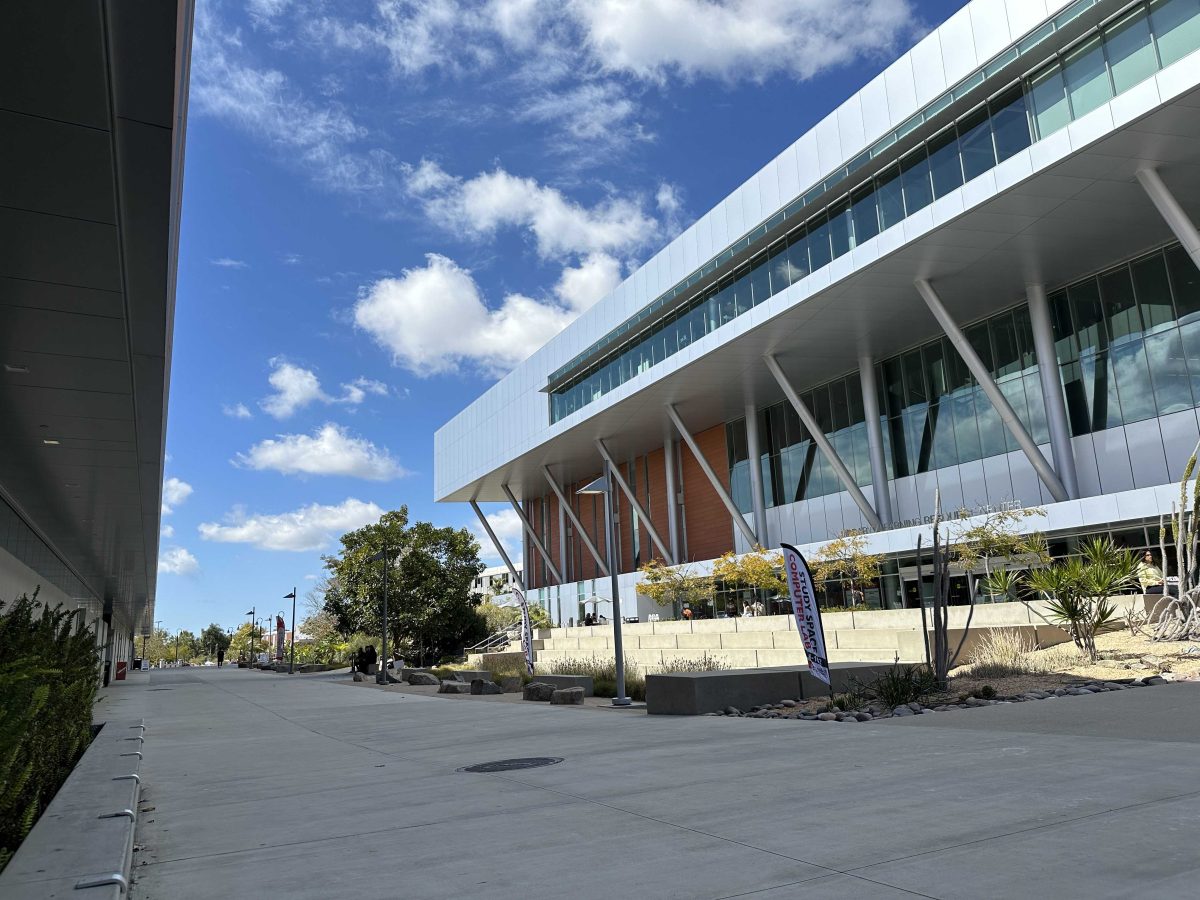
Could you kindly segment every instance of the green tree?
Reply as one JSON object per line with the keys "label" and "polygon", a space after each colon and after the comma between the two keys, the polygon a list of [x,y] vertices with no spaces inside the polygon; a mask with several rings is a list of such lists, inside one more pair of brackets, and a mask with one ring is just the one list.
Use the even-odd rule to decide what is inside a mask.
{"label": "green tree", "polygon": [[[521,614],[518,606],[499,606],[485,599],[476,610],[483,619],[488,633],[493,634],[516,625],[521,620]],[[552,627],[548,612],[539,606],[530,602],[529,607],[531,623],[533,628],[547,628]]]}
{"label": "green tree", "polygon": [[[406,657],[424,663],[460,653],[463,647],[486,637],[486,625],[477,612],[478,599],[470,592],[473,581],[483,567],[478,558],[479,545],[467,529],[440,528],[426,522],[409,523],[407,506],[386,513],[379,521],[341,536],[341,554],[323,557],[331,581],[325,593],[325,606],[343,635],[359,632],[381,635],[383,568],[388,566],[389,644]],[[386,549],[390,557],[385,561],[369,561],[369,556]]]}
{"label": "green tree", "polygon": [[[228,649],[227,655],[235,659],[243,655],[249,656],[252,642],[254,653],[262,652],[265,648],[265,630],[261,627],[256,627],[247,622],[242,624],[234,633]],[[253,633],[253,642],[250,640]]]}
{"label": "green tree", "polygon": [[228,650],[232,638],[219,624],[213,623],[202,631],[198,641],[203,654],[215,660],[219,652]]}
{"label": "green tree", "polygon": [[677,614],[685,603],[694,608],[705,609],[714,596],[714,580],[711,575],[695,574],[689,566],[668,567],[659,560],[652,559],[640,568],[644,578],[637,586],[637,591],[660,606],[673,608]]}
{"label": "green tree", "polygon": [[764,591],[771,595],[784,594],[786,587],[782,573],[782,554],[777,551],[770,551],[759,546],[747,553],[738,555],[731,551],[724,554],[715,561],[713,568],[713,576],[718,580],[732,586],[739,586]]}
{"label": "green tree", "polygon": [[[1020,534],[1018,529],[1022,521],[1031,516],[1046,514],[1041,508],[1023,508],[990,513],[980,522],[969,527],[955,529],[952,523],[947,526],[950,561],[964,570],[973,581],[972,572],[981,565],[984,569],[984,590],[992,585],[993,561],[1018,561],[1029,566],[1041,565],[1049,561],[1049,554],[1044,537],[1040,533]],[[1007,600],[1009,595],[991,595]]]}
{"label": "green tree", "polygon": [[868,553],[867,548],[868,542],[866,536],[859,534],[850,534],[824,544],[809,560],[812,566],[814,580],[821,585],[831,581],[843,581],[849,583],[848,606],[863,602],[863,590],[866,585],[877,580],[880,576],[885,555]]}

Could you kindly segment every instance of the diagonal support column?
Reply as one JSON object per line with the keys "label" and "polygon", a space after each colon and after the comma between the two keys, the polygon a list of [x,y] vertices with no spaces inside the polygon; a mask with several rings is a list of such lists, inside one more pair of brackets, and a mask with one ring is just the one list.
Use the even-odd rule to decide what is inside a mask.
{"label": "diagonal support column", "polygon": [[1079,498],[1078,479],[1071,441],[1070,430],[1046,293],[1044,285],[1033,283],[1027,285],[1026,292],[1035,352],[1046,413],[1054,466],[1071,498]]}
{"label": "diagonal support column", "polygon": [[931,284],[926,279],[917,279],[915,285],[934,317],[993,406],[1011,435],[1015,439],[1037,473],[1056,501],[1063,502],[1071,498],[1054,468],[1042,453],[1003,394],[1001,390],[966,337],[945,308]]}
{"label": "diagonal support column", "polygon": [[892,510],[880,414],[878,392],[874,360],[865,354],[859,358],[860,387],[862,395],[871,469],[874,507],[882,521],[890,523],[894,521]]}
{"label": "diagonal support column", "polygon": [[507,568],[514,582],[518,586],[522,593],[526,593],[525,585],[518,571],[513,564],[502,544],[495,534],[489,522],[475,500],[470,500],[469,503],[476,514],[481,524]]}
{"label": "diagonal support column", "polygon": [[1196,266],[1200,270],[1200,232],[1162,180],[1155,168],[1143,168],[1136,173],[1137,179],[1164,220],[1189,255]]}
{"label": "diagonal support column", "polygon": [[688,447],[716,493],[729,513],[734,524],[741,532],[748,542],[751,548],[759,546],[760,542],[754,531],[746,522],[744,517],[719,479],[694,439],[683,423],[673,405],[667,404],[665,408],[673,424]]}
{"label": "diagonal support column", "polygon": [[526,534],[538,551],[558,584],[563,584],[562,575],[544,544],[525,515],[519,503],[507,485],[502,483],[501,487],[519,518]]}
{"label": "diagonal support column", "polygon": [[664,430],[664,464],[665,488],[667,496],[668,536],[673,557],[677,559],[682,558],[678,495],[676,442],[670,425],[666,424]]}
{"label": "diagonal support column", "polygon": [[543,472],[548,483],[558,499],[560,510],[564,511],[579,535],[581,540],[592,556],[601,572],[606,576],[610,574],[607,564],[599,553],[597,548],[587,533],[583,525],[552,474],[548,466],[543,466]]}
{"label": "diagonal support column", "polygon": [[768,355],[764,357],[765,363],[794,409],[813,441],[829,462],[844,489],[848,492],[870,526],[876,530],[883,530],[884,526],[879,516],[860,489],[855,479],[827,438],[815,417],[788,380],[774,356]]}
{"label": "diagonal support column", "polygon": [[676,565],[677,561],[653,524],[649,516],[636,497],[623,477],[602,439],[596,439],[596,445],[602,457],[608,465],[612,478],[616,483],[639,516],[640,523],[645,527],[653,542],[669,565]]}
{"label": "diagonal support column", "polygon": [[759,537],[759,544],[765,546],[768,540],[764,481],[762,471],[761,448],[758,424],[758,412],[754,404],[747,404],[745,414],[748,459],[752,498],[752,504],[755,526],[754,530]]}

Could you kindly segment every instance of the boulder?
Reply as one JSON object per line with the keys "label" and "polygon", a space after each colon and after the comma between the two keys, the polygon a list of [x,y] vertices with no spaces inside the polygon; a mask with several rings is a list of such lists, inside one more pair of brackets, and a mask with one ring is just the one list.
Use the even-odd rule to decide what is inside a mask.
{"label": "boulder", "polygon": [[472,693],[471,685],[455,680],[446,680],[441,682],[438,689],[438,693],[455,694],[467,694]]}
{"label": "boulder", "polygon": [[570,687],[570,688],[554,689],[549,701],[553,705],[581,705],[584,701],[584,687]]}
{"label": "boulder", "polygon": [[475,678],[470,682],[469,689],[470,694],[475,695],[485,695],[500,694],[504,693],[503,688],[492,681],[479,678]]}
{"label": "boulder", "polygon": [[523,679],[519,676],[505,676],[500,679],[500,685],[504,693],[517,693],[522,691],[523,685]]}
{"label": "boulder", "polygon": [[411,685],[418,686],[437,686],[441,683],[437,676],[427,672],[411,672],[406,677],[407,682]]}
{"label": "boulder", "polygon": [[555,691],[554,685],[538,682],[532,682],[524,686],[523,695],[523,700],[540,701],[550,701]]}
{"label": "boulder", "polygon": [[352,676],[354,682],[362,682],[364,679],[362,673],[355,671]]}

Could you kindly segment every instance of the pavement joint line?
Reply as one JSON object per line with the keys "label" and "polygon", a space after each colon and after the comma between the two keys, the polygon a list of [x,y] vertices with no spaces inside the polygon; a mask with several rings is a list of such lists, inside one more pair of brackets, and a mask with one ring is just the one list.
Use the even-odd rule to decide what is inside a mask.
{"label": "pavement joint line", "polygon": [[1053,822],[1043,823],[940,847],[876,862],[855,868],[846,874],[862,871],[878,866],[909,860],[1018,835],[1044,830],[1056,829],[1092,819],[1184,799],[1200,797],[1200,790],[1153,799],[1069,817]]}
{"label": "pavement joint line", "polygon": [[[836,874],[831,873],[797,881],[793,881],[741,893],[724,895],[715,900],[735,900],[742,897],[751,897],[784,888],[804,885],[811,886],[816,882],[835,877]],[[897,886],[850,873],[842,873],[849,877],[914,896],[925,898],[929,900],[941,900],[941,898],[910,889]]]}

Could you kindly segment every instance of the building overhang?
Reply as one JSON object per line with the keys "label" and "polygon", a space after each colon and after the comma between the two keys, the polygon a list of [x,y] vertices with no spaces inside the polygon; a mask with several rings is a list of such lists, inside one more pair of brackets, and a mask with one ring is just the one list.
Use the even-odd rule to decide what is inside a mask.
{"label": "building overhang", "polygon": [[768,352],[777,356],[798,390],[810,387],[857,369],[860,354],[883,358],[927,340],[938,328],[912,283],[919,278],[932,281],[954,318],[962,325],[1023,301],[1026,284],[1037,282],[1053,287],[1171,241],[1173,236],[1134,177],[1140,167],[1154,166],[1193,217],[1200,215],[1200,75],[1195,55],[1041,141],[786,290],[539,434],[501,465],[443,491],[442,501],[503,500],[502,483],[521,496],[539,496],[546,491],[541,467],[548,464],[563,483],[593,476],[601,467],[594,440],[602,437],[618,459],[629,458],[663,446],[667,403],[674,404],[692,433],[741,417],[748,403],[764,406],[784,398],[761,360]]}
{"label": "building overhang", "polygon": [[84,583],[91,596],[144,630],[151,624],[156,578],[192,20],[192,0],[130,2],[103,4],[11,4],[0,13],[0,128],[5,136],[0,153],[7,176],[0,187],[0,364],[0,493],[50,549]]}

